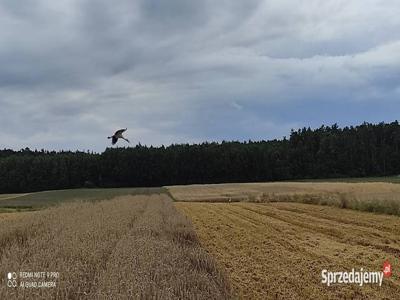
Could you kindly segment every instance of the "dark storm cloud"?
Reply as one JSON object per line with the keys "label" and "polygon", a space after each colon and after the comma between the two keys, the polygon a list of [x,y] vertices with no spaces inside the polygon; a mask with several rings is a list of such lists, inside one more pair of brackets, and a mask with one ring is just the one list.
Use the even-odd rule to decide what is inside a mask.
{"label": "dark storm cloud", "polygon": [[105,137],[117,127],[128,127],[130,139],[149,144],[180,142],[196,142],[205,140],[278,138],[289,133],[290,128],[336,122],[343,125],[366,121],[391,120],[397,118],[396,112],[400,108],[396,101],[400,95],[400,43],[399,20],[400,6],[397,1],[350,1],[338,0],[299,2],[295,4],[291,1],[188,1],[124,0],[111,2],[103,0],[23,1],[0,1],[0,119],[2,147],[62,148],[103,150],[107,143]]}

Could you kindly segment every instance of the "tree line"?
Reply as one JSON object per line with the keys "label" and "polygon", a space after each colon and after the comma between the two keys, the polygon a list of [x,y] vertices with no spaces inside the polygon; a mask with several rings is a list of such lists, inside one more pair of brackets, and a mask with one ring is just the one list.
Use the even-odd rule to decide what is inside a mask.
{"label": "tree line", "polygon": [[341,128],[336,124],[315,129],[305,128],[291,131],[289,138],[264,141],[231,142],[192,144],[175,144],[168,146],[152,147],[139,145],[127,148],[107,148],[103,153],[33,150],[27,148],[17,151],[8,149],[0,150],[0,193],[26,192],[44,190],[89,187],[139,187],[202,183],[250,182],[284,180],[398,175],[400,172],[400,124],[396,121],[391,123],[383,123],[375,124],[365,123],[361,125]]}

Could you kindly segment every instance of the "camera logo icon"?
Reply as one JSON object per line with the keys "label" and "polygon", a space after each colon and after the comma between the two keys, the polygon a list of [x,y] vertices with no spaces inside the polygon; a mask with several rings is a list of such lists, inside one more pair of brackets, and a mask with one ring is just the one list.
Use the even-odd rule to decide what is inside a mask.
{"label": "camera logo icon", "polygon": [[17,286],[17,274],[14,272],[11,272],[7,273],[7,286],[11,288],[16,288]]}

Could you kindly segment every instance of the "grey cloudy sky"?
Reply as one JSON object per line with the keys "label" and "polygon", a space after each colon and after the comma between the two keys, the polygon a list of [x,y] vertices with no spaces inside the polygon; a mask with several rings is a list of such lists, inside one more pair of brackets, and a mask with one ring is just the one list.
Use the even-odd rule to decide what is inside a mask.
{"label": "grey cloudy sky", "polygon": [[400,119],[400,2],[396,0],[268,0],[219,1],[157,0],[67,0],[0,0],[0,148],[35,148],[103,151],[110,143],[105,137],[120,127],[128,127],[127,135],[133,143],[160,145],[170,143],[281,138],[289,135],[290,129],[305,126],[318,127],[322,124],[354,125],[364,121],[375,122]]}

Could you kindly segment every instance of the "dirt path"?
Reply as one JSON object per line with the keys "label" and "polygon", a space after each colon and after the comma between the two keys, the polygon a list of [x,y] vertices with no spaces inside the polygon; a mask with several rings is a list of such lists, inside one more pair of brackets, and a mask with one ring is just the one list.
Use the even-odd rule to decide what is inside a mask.
{"label": "dirt path", "polygon": [[[240,298],[253,299],[332,299],[343,298],[366,299],[395,299],[400,294],[400,263],[400,217],[377,215],[329,207],[290,203],[274,203],[266,204],[244,203],[176,203],[176,206],[191,218],[202,243],[228,271],[233,285]],[[383,263],[387,258],[392,265],[394,272],[391,278],[383,280],[382,288],[376,285],[366,285],[362,287],[355,285],[335,285],[328,287],[321,283],[321,270],[326,269],[333,271],[349,271],[353,268],[359,271],[361,267],[368,271],[381,271]]]}
{"label": "dirt path", "polygon": [[6,200],[18,198],[24,196],[28,195],[31,193],[26,193],[24,194],[0,194],[0,201],[2,200]]}

